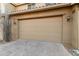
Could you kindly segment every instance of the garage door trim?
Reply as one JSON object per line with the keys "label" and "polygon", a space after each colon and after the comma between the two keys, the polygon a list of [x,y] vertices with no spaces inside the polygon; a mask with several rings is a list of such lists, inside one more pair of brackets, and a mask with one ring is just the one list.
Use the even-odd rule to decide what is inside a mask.
{"label": "garage door trim", "polygon": [[[35,19],[44,18],[55,17],[61,17],[62,18],[61,22],[62,20],[62,24],[61,27],[62,25],[61,34],[61,43],[63,39],[63,19],[62,15],[56,15],[58,16],[54,15],[56,16],[52,16],[42,17],[38,17],[30,18],[26,18],[18,19],[18,21],[26,20],[30,20]],[[20,35],[18,30],[18,36]],[[19,38],[21,37],[17,37]]]}

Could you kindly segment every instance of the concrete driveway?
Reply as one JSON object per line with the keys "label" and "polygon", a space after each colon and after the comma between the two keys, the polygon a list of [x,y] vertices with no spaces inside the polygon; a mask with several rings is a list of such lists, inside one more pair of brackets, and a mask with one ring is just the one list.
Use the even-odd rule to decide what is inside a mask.
{"label": "concrete driveway", "polygon": [[42,41],[32,41],[22,40],[18,40],[16,41],[15,41],[8,43],[0,45],[0,56],[71,56],[71,55],[65,48],[61,43],[54,43]]}

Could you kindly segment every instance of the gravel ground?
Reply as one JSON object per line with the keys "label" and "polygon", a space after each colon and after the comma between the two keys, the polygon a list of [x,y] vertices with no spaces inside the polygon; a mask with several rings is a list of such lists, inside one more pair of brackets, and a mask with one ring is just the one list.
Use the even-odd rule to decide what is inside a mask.
{"label": "gravel ground", "polygon": [[16,40],[18,41],[9,42],[11,43],[1,44],[0,47],[0,56],[71,56],[71,55],[65,48],[61,43],[54,43],[42,41],[34,41],[20,40]]}

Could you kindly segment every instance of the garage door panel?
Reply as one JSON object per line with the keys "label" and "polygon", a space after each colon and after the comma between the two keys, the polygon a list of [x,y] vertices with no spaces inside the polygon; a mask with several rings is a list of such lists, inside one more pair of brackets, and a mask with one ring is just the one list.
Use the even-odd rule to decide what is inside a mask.
{"label": "garage door panel", "polygon": [[19,37],[20,39],[24,39],[28,40],[29,39],[34,40],[32,39],[37,40],[43,40],[50,41],[61,42],[61,35],[62,31],[61,33],[62,27],[62,21],[61,17],[52,17],[50,18],[45,18],[35,19],[27,20],[23,20],[21,21],[20,19],[19,24]]}

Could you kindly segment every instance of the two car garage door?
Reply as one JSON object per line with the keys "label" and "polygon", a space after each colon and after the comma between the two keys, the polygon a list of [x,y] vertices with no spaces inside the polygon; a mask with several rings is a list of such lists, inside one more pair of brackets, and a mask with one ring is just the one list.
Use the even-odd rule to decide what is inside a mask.
{"label": "two car garage door", "polygon": [[57,42],[61,42],[62,38],[62,17],[60,16],[56,16],[58,17],[51,17],[43,18],[29,19],[19,20],[19,39],[33,40],[37,40],[50,41]]}

